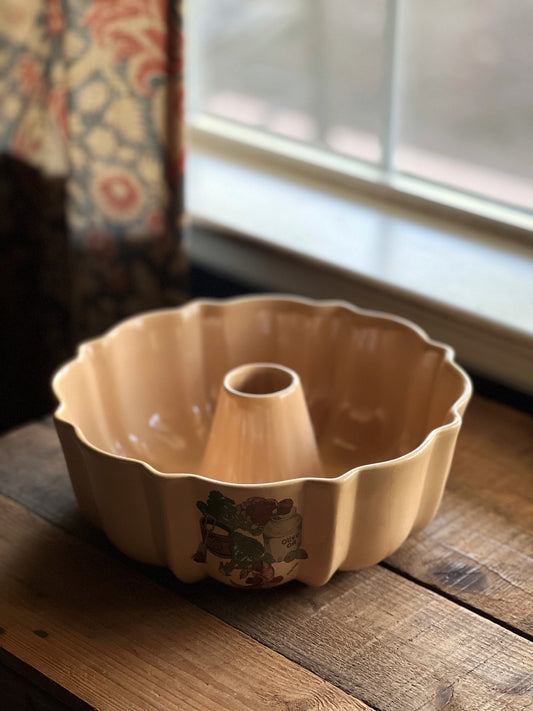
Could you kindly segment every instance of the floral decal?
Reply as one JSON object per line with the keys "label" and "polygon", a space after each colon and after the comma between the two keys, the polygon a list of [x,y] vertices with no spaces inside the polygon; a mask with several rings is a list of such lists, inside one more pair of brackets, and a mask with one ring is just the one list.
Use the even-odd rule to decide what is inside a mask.
{"label": "floral decal", "polygon": [[273,587],[292,578],[299,561],[308,557],[306,551],[301,547],[302,517],[297,511],[292,499],[288,498],[278,501],[272,498],[251,497],[238,504],[217,490],[211,490],[206,502],[198,501],[197,507],[201,513],[200,526],[202,540],[194,557],[194,561],[205,563],[210,559],[219,564],[215,572],[232,585],[252,589],[260,589]]}

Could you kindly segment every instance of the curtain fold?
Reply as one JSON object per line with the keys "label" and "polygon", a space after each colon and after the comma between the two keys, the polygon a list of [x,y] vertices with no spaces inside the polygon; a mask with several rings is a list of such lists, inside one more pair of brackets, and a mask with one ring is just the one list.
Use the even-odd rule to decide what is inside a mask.
{"label": "curtain fold", "polygon": [[[28,401],[38,389],[27,380],[35,378],[44,394],[51,369],[71,353],[76,342],[101,332],[121,318],[144,309],[178,304],[187,298],[187,267],[182,242],[183,220],[182,61],[181,6],[176,0],[4,0],[0,4],[0,236],[2,316],[0,347],[17,381],[3,384],[14,392],[25,379]],[[27,366],[32,344],[34,352],[31,378]]]}

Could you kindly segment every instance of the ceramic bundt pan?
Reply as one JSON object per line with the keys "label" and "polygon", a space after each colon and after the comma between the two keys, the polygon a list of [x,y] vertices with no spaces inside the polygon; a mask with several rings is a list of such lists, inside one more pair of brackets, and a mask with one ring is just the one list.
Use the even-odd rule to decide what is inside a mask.
{"label": "ceramic bundt pan", "polygon": [[[432,341],[415,325],[391,315],[361,310],[347,303],[276,296],[255,296],[224,301],[200,300],[175,309],[150,312],[123,322],[101,337],[80,346],[77,356],[59,370],[52,383],[59,402],[55,421],[80,509],[124,553],[143,562],[168,566],[179,579],[193,583],[209,574],[225,583],[250,588],[270,587],[295,578],[312,585],[325,584],[336,570],[352,570],[375,564],[395,551],[411,533],[429,524],[439,506],[471,388],[470,379],[455,362],[452,349]],[[281,481],[254,483],[255,466],[244,481],[227,482],[211,458],[207,477],[202,467],[219,394],[226,374],[237,366],[256,363],[279,364],[300,377],[321,464],[312,475],[300,476],[298,457]],[[270,448],[258,420],[243,425],[244,441]],[[232,441],[222,439],[218,452],[230,452]]]}

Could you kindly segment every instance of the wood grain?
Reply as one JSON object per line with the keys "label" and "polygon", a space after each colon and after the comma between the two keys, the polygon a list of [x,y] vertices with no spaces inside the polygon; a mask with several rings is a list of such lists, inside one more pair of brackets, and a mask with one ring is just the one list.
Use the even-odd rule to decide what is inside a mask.
{"label": "wood grain", "polygon": [[289,658],[382,711],[415,711],[440,708],[479,711],[522,710],[533,704],[533,643],[380,566],[363,571],[337,574],[325,587],[315,589],[293,584],[271,590],[268,595],[239,597],[234,590],[214,584],[198,586],[195,593],[195,603]]}
{"label": "wood grain", "polygon": [[0,622],[3,632],[0,636],[0,646],[100,711],[235,710],[284,709],[296,711],[311,709],[346,709],[368,711],[368,706],[162,588],[148,579],[30,513],[15,503],[0,496]]}
{"label": "wood grain", "polygon": [[392,568],[406,573],[529,635],[533,635],[533,417],[479,397],[474,397],[466,416],[463,430],[460,434],[450,478],[442,505],[436,518],[425,530],[411,537],[387,562]]}
{"label": "wood grain", "polygon": [[10,497],[49,520],[69,526],[69,520],[78,522],[77,509],[74,495],[69,483],[65,462],[56,432],[50,420],[43,422],[33,422],[25,426],[11,431],[0,437],[0,493]]}

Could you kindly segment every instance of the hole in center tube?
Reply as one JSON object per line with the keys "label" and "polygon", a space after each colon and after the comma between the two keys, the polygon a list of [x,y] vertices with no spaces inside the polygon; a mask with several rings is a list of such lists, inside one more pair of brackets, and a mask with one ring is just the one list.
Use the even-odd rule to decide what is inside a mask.
{"label": "hole in center tube", "polygon": [[286,389],[295,381],[293,372],[281,366],[271,365],[244,365],[233,370],[226,376],[225,384],[228,389],[238,394],[251,395],[268,395],[277,393]]}

